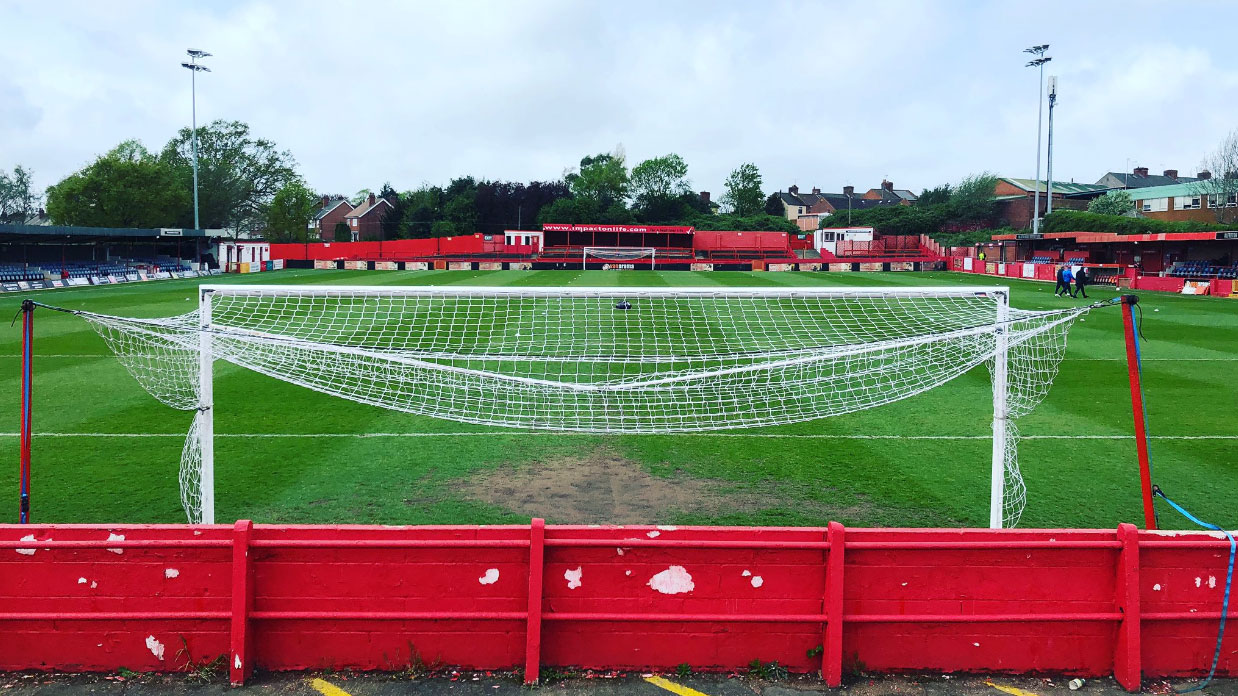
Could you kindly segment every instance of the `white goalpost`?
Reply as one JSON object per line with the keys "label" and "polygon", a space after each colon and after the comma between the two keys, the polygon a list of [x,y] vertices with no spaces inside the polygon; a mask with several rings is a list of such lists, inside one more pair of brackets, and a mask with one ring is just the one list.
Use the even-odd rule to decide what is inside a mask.
{"label": "white goalpost", "polygon": [[992,450],[989,524],[994,528],[1017,524],[1026,495],[1018,464],[1016,421],[1045,397],[1063,355],[1069,326],[1091,307],[1038,312],[1010,308],[1007,288],[607,288],[262,286],[202,285],[197,311],[165,319],[138,319],[72,311],[90,322],[142,387],[166,405],[196,413],[180,461],[182,503],[191,522],[214,521],[213,366],[219,360],[320,392],[397,411],[495,427],[619,434],[695,432],[782,425],[854,412],[902,400],[944,384],[985,363],[993,382]]}
{"label": "white goalpost", "polygon": [[650,270],[656,270],[656,247],[607,247],[585,246],[582,252],[582,270],[586,270],[588,260],[591,256],[599,259],[611,261],[630,261],[643,258],[651,258]]}

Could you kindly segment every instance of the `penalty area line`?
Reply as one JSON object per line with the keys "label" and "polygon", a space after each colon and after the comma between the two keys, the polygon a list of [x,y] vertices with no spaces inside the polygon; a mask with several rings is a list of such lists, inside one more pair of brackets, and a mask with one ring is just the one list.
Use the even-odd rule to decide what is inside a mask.
{"label": "penalty area line", "polygon": [[[562,437],[566,436],[587,437],[616,436],[639,437],[686,437],[744,439],[865,440],[946,441],[992,440],[991,435],[910,435],[842,434],[710,433],[595,433],[568,431],[540,431],[536,432],[425,432],[377,433],[215,433],[215,438],[253,438],[282,439],[349,438],[358,439],[383,438],[487,437]],[[100,438],[184,438],[187,433],[111,433],[35,432],[32,437],[67,438],[81,437]],[[1020,435],[1020,440],[1133,440],[1133,435]],[[1148,435],[1150,440],[1238,440],[1238,435]],[[0,437],[19,437],[21,433],[3,432]]]}

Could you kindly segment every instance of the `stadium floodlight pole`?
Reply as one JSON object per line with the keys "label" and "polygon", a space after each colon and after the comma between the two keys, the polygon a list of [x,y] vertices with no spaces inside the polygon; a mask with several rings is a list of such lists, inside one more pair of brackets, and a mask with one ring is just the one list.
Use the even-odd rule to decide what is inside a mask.
{"label": "stadium floodlight pole", "polygon": [[1052,213],[1053,207],[1053,118],[1057,95],[1057,76],[1050,76],[1048,86],[1048,125],[1047,148],[1047,206],[1046,215]]}
{"label": "stadium floodlight pole", "polygon": [[191,72],[192,134],[191,132],[194,205],[194,229],[201,229],[199,219],[198,168],[197,139],[196,126],[196,72],[209,72],[211,69],[197,63],[197,59],[208,57],[213,54],[197,49],[188,49],[187,53],[190,57],[190,61],[180,64]]}
{"label": "stadium floodlight pole", "polygon": [[1032,220],[1033,224],[1033,234],[1038,233],[1039,229],[1039,199],[1040,177],[1043,110],[1044,76],[1043,66],[1052,59],[1043,55],[1049,47],[1048,43],[1024,49],[1024,52],[1037,56],[1036,58],[1026,64],[1027,67],[1035,67],[1039,68],[1038,97],[1037,144],[1036,173],[1034,184],[1034,203]]}

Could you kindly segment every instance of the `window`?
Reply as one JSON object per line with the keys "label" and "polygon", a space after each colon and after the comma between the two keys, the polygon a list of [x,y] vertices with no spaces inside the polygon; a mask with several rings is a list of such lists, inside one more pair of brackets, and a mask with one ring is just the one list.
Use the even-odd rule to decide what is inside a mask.
{"label": "window", "polygon": [[353,218],[352,217],[351,222],[352,227],[357,227],[358,225],[358,218]]}
{"label": "window", "polygon": [[1168,209],[1168,198],[1157,198],[1153,199],[1146,199],[1142,201],[1141,210],[1143,212],[1166,212]]}
{"label": "window", "polygon": [[1201,197],[1197,195],[1193,196],[1183,196],[1175,197],[1174,205],[1176,210],[1196,210],[1201,208]]}
{"label": "window", "polygon": [[1233,207],[1238,206],[1238,193],[1232,193],[1228,194],[1220,193],[1218,194],[1211,194],[1209,197],[1209,207],[1215,208],[1228,207]]}

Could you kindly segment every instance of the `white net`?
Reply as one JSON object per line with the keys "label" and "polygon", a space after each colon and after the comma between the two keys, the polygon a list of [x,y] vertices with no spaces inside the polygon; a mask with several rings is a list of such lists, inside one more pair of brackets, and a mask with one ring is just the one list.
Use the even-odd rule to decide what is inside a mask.
{"label": "white net", "polygon": [[631,261],[644,258],[651,258],[651,268],[656,262],[656,248],[648,247],[595,247],[587,246],[583,248],[582,264],[586,265],[591,258],[610,261]]}
{"label": "white net", "polygon": [[[213,357],[314,390],[397,411],[491,426],[605,433],[673,433],[779,425],[858,411],[903,399],[945,383],[999,356],[997,335],[1004,333],[1008,349],[1004,523],[1013,526],[1023,509],[1024,491],[1017,460],[1017,430],[1011,420],[1029,412],[1046,395],[1064,351],[1068,327],[1090,307],[1048,312],[1006,309],[1004,292],[939,288],[904,289],[360,288],[225,286],[207,290],[211,319],[205,326],[200,312],[164,319],[132,319],[82,312],[143,387],[164,404],[184,410],[199,410],[199,337],[209,331]],[[183,453],[182,499],[191,522],[201,518],[199,421],[199,413]]]}

